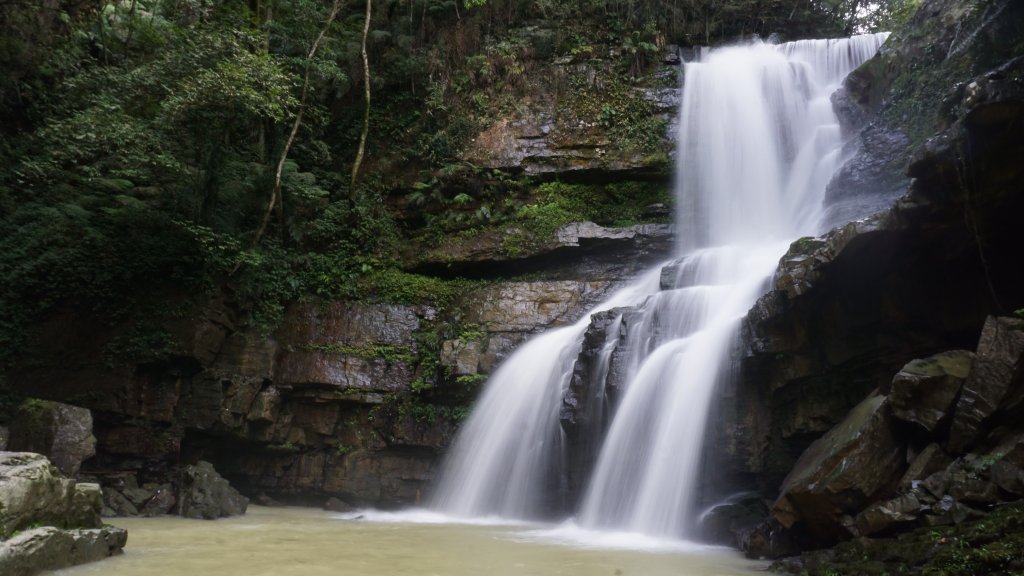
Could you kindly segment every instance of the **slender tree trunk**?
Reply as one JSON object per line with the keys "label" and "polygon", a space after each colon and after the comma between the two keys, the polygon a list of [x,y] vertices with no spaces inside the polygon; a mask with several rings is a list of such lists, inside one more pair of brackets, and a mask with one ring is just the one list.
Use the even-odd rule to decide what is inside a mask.
{"label": "slender tree trunk", "polygon": [[128,20],[129,18],[129,27],[124,44],[127,49],[130,45],[135,27],[134,18],[136,12],[137,4],[137,0],[132,0],[129,11]]}
{"label": "slender tree trunk", "polygon": [[[281,179],[284,165],[302,122],[305,106],[308,96],[312,65],[312,61],[322,41],[338,14],[341,4],[341,0],[334,0],[330,13],[323,27],[308,52],[298,110],[276,166],[274,180],[270,198],[262,219],[250,246],[250,249],[256,246],[264,233],[280,197],[281,193]],[[242,264],[238,263],[232,270],[232,275]]]}
{"label": "slender tree trunk", "polygon": [[366,0],[366,8],[364,25],[362,37],[362,49],[363,71],[365,105],[362,128],[358,150],[352,170],[351,183],[349,195],[353,199],[359,170],[364,157],[366,142],[368,135],[371,104],[370,74],[367,47],[367,39],[371,20],[372,0]]}

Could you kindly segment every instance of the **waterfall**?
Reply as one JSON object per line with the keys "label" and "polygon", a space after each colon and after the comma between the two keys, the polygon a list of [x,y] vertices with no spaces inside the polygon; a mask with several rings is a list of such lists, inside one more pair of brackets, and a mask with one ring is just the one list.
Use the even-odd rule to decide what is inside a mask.
{"label": "waterfall", "polygon": [[[678,259],[663,270],[658,266],[590,312],[624,309],[639,317],[625,326],[620,317],[611,323],[598,361],[610,363],[615,346],[621,347],[625,378],[594,468],[576,515],[583,527],[620,530],[674,538],[686,536],[691,524],[706,419],[716,383],[727,375],[739,323],[762,292],[789,244],[800,236],[817,234],[825,187],[839,165],[840,132],[829,98],[846,74],[877,52],[885,33],[835,40],[809,40],[776,45],[759,42],[712,50],[698,62],[686,64],[678,141],[676,190]],[[451,449],[433,505],[441,511],[458,516],[540,517],[553,506],[564,471],[566,441],[559,425],[559,411],[590,320],[589,314],[575,324],[539,335],[516,351],[492,377]],[[609,372],[607,364],[596,372],[605,379]]]}

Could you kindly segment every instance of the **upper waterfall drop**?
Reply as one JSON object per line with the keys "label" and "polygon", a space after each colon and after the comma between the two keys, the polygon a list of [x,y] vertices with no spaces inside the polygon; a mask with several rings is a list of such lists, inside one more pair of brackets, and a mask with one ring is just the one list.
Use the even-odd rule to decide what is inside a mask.
{"label": "upper waterfall drop", "polygon": [[[493,375],[453,445],[433,506],[453,515],[531,518],[574,502],[562,503],[567,447],[558,416],[591,314],[610,309],[619,314],[606,332],[597,375],[607,379],[613,349],[619,348],[626,363],[618,406],[610,406],[611,420],[578,512],[578,522],[585,527],[630,531],[674,539],[687,535],[692,516],[706,419],[716,382],[727,376],[738,325],[760,294],[790,243],[801,235],[817,234],[825,187],[839,165],[841,144],[838,122],[828,99],[844,76],[875,53],[886,37],[885,33],[838,40],[812,40],[773,45],[760,42],[712,50],[700,62],[686,64],[678,143],[676,187],[678,255],[674,288],[659,291],[660,265],[600,305],[575,324],[540,335],[519,349]],[[605,382],[596,382],[594,394],[602,400]],[[628,309],[634,321],[621,322]]]}

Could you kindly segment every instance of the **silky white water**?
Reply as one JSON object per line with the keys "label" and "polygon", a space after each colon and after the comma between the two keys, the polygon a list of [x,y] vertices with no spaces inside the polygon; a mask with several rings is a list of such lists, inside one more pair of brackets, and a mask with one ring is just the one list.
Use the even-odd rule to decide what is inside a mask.
{"label": "silky white water", "polygon": [[[623,388],[575,520],[580,527],[676,538],[690,535],[706,418],[717,382],[727,375],[739,323],[760,294],[792,240],[818,233],[825,187],[840,163],[841,135],[829,98],[844,76],[875,53],[887,35],[877,34],[838,40],[813,40],[774,45],[759,42],[709,51],[701,62],[686,64],[678,141],[676,195],[678,252],[674,288],[659,291],[660,265],[590,312],[627,308],[641,317],[625,328],[619,318],[609,325],[597,378],[605,378],[616,347],[626,361]],[[590,320],[589,314],[574,325],[539,335],[515,352],[492,377],[453,445],[434,502],[435,508],[456,516],[540,517],[551,508],[564,474],[566,444],[559,423],[559,411]]]}

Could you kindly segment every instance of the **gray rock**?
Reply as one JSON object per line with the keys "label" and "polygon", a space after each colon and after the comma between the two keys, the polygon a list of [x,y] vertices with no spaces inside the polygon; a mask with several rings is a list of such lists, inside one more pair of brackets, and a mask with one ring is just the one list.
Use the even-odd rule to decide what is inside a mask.
{"label": "gray rock", "polygon": [[485,347],[484,343],[477,340],[467,340],[457,339],[443,341],[440,357],[441,364],[452,369],[452,373],[459,375],[475,374],[479,371]]}
{"label": "gray rock", "polygon": [[91,412],[87,409],[56,402],[28,399],[21,405],[11,424],[10,451],[34,452],[46,455],[57,468],[66,476],[73,477],[77,475],[83,461],[95,455],[96,440],[92,433],[93,423]]}
{"label": "gray rock", "polygon": [[748,536],[757,526],[766,520],[769,514],[769,509],[760,495],[755,493],[743,493],[731,497],[720,503],[713,506],[702,514],[699,519],[699,528],[704,538],[711,542],[731,546],[739,546],[741,540]]}
{"label": "gray rock", "polygon": [[139,513],[138,509],[129,499],[116,489],[111,487],[104,487],[102,491],[104,510],[104,515],[110,517],[128,517],[137,516]]}
{"label": "gray rock", "polygon": [[125,545],[126,533],[122,528],[100,527],[101,492],[98,485],[86,483],[76,485],[75,481],[62,477],[58,469],[41,454],[0,452],[0,574],[7,576],[27,576],[43,570],[53,570],[101,559],[119,551]]}
{"label": "gray rock", "polygon": [[205,519],[214,519],[222,517],[244,514],[248,505],[248,499],[241,495],[223,478],[217,473],[209,462],[200,461],[194,465],[187,466],[183,478],[183,486],[181,492],[180,515],[188,518]]}
{"label": "gray rock", "polygon": [[790,528],[800,523],[821,542],[831,542],[847,536],[840,520],[841,516],[859,511],[903,473],[903,448],[892,429],[884,396],[875,395],[866,399],[853,409],[843,421],[814,443],[805,451],[783,483],[781,493],[773,508],[773,515],[783,527]]}
{"label": "gray rock", "polygon": [[963,388],[963,392],[957,403],[951,428],[948,449],[952,452],[964,452],[974,444],[985,430],[987,421],[996,411],[1011,390],[1012,383],[1024,377],[1021,359],[1024,354],[1024,319],[990,317],[986,322],[981,335],[973,368]]}
{"label": "gray rock", "polygon": [[42,527],[26,531],[0,543],[0,574],[7,576],[30,576],[42,571],[56,570],[103,559],[121,552],[127,541],[126,529],[109,526],[96,529],[85,529],[63,530],[52,527]]}
{"label": "gray rock", "polygon": [[325,503],[323,507],[325,510],[333,512],[348,512],[353,510],[353,507],[347,503],[335,497],[330,497]]}
{"label": "gray rock", "polygon": [[926,509],[914,494],[906,494],[890,500],[873,504],[856,516],[854,524],[860,536],[868,536],[912,524],[917,521],[919,517]]}
{"label": "gray rock", "polygon": [[925,490],[937,499],[941,499],[946,496],[950,485],[951,474],[948,469],[943,469],[928,476],[920,485]]}
{"label": "gray rock", "polygon": [[82,528],[98,528],[102,525],[101,512],[103,504],[102,497],[102,492],[99,484],[91,483],[76,483],[72,500],[72,506],[68,518],[67,525]]}
{"label": "gray rock", "polygon": [[999,460],[992,465],[989,471],[991,481],[1002,490],[1018,497],[1024,496],[1024,469],[1007,460]]}
{"label": "gray rock", "polygon": [[969,503],[987,505],[1000,501],[999,491],[997,486],[982,476],[988,474],[984,464],[973,458],[969,460],[966,458],[955,462],[947,469],[950,473],[947,493],[961,503]]}
{"label": "gray rock", "polygon": [[63,477],[58,469],[43,455],[31,453],[0,452],[0,537],[6,537],[18,530],[39,524],[66,527],[75,492],[75,482]]}
{"label": "gray rock", "polygon": [[127,487],[120,491],[136,508],[143,506],[147,501],[153,497],[153,492],[144,488],[134,486],[136,487]]}
{"label": "gray rock", "polygon": [[173,489],[169,483],[158,487],[153,491],[153,495],[143,506],[139,512],[141,516],[148,517],[161,516],[170,513],[177,501]]}
{"label": "gray rock", "polygon": [[960,350],[938,354],[924,359],[914,360],[906,364],[892,380],[888,393],[894,418],[917,424],[932,433],[950,414],[961,388],[970,373],[974,357],[973,353]]}
{"label": "gray rock", "polygon": [[[906,490],[911,488],[935,473],[946,469],[951,464],[952,459],[944,453],[938,444],[932,443],[925,447],[913,460],[900,482],[900,488]],[[941,493],[936,497],[941,497]]]}

